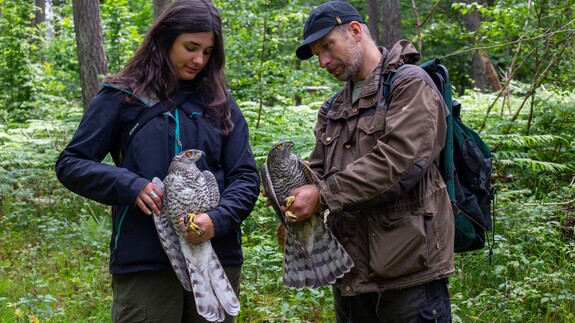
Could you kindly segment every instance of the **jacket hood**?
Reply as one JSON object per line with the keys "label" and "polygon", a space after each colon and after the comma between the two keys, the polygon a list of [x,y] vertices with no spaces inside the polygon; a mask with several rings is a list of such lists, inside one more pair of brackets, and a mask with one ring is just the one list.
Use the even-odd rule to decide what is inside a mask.
{"label": "jacket hood", "polygon": [[421,58],[420,54],[413,45],[412,43],[406,40],[399,40],[388,52],[386,57],[384,54],[385,60],[383,65],[384,69],[382,74],[386,74],[390,72],[395,72],[396,68],[404,64],[416,64]]}

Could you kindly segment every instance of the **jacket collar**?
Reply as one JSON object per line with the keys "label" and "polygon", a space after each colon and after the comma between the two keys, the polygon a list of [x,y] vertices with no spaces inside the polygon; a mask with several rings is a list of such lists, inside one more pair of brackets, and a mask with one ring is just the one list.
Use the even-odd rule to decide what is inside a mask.
{"label": "jacket collar", "polygon": [[338,94],[336,99],[333,101],[332,106],[326,117],[329,119],[335,119],[346,118],[358,112],[363,109],[370,108],[376,103],[380,77],[391,72],[395,72],[398,67],[406,63],[413,64],[417,63],[421,57],[414,46],[408,40],[402,40],[398,42],[389,50],[383,47],[378,47],[382,54],[380,62],[377,66],[366,79],[363,90],[358,100],[358,104],[353,107],[351,102],[352,98],[352,86],[351,81],[346,82]]}

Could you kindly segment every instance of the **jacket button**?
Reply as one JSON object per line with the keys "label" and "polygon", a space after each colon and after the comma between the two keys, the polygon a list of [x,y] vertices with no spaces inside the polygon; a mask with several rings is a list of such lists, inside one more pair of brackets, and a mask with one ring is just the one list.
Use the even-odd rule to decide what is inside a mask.
{"label": "jacket button", "polygon": [[331,137],[327,137],[326,139],[327,141],[331,141],[333,139]]}
{"label": "jacket button", "polygon": [[353,112],[357,112],[357,108],[353,108],[352,111]]}
{"label": "jacket button", "polygon": [[344,289],[347,293],[348,292],[351,290],[350,286],[345,286]]}
{"label": "jacket button", "polygon": [[343,238],[343,242],[346,243],[350,240],[349,239],[347,236]]}
{"label": "jacket button", "polygon": [[352,147],[351,146],[350,144],[346,144],[345,147],[346,148],[348,149]]}

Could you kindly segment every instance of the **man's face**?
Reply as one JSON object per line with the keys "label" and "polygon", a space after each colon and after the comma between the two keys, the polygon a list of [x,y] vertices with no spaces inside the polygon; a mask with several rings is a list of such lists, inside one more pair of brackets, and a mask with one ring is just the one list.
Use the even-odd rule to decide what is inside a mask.
{"label": "man's face", "polygon": [[355,80],[359,75],[363,62],[363,51],[359,43],[355,42],[348,33],[348,27],[340,30],[335,29],[322,38],[310,45],[312,53],[318,56],[320,67],[325,68],[340,81],[346,81]]}

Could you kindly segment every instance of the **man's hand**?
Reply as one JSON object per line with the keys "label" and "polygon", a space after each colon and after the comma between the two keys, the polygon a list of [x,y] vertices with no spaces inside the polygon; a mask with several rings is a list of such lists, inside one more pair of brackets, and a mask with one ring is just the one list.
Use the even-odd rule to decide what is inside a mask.
{"label": "man's hand", "polygon": [[319,192],[315,184],[308,184],[302,186],[298,188],[293,191],[293,195],[296,199],[291,204],[287,210],[291,211],[296,218],[295,222],[303,221],[307,219],[321,210],[321,204],[319,198]]}

